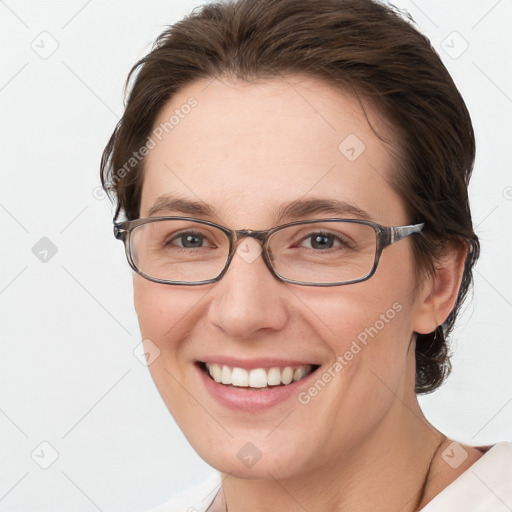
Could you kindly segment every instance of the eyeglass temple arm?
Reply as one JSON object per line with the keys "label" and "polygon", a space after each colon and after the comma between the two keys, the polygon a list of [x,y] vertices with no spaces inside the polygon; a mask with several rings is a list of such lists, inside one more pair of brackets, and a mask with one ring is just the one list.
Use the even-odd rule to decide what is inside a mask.
{"label": "eyeglass temple arm", "polygon": [[125,238],[128,231],[124,228],[122,227],[122,223],[117,223],[119,224],[114,224],[113,228],[113,232],[116,239],[124,241]]}
{"label": "eyeglass temple arm", "polygon": [[389,238],[386,241],[386,245],[390,245],[403,239],[415,233],[420,233],[424,226],[424,222],[419,224],[403,226],[396,226],[390,227],[387,234]]}

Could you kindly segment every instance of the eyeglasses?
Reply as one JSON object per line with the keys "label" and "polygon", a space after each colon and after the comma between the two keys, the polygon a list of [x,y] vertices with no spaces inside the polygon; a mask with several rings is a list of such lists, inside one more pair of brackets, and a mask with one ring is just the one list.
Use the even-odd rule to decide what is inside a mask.
{"label": "eyeglasses", "polygon": [[217,282],[224,276],[236,251],[236,242],[243,237],[251,237],[261,242],[263,260],[273,275],[281,281],[306,286],[336,286],[356,283],[367,280],[375,273],[382,250],[408,236],[422,231],[424,224],[385,227],[369,220],[339,219],[332,218],[297,221],[261,231],[249,230],[232,230],[209,221],[186,217],[150,217],[114,223],[114,236],[124,242],[126,254],[129,264],[139,275],[153,282],[174,285],[199,285]]}

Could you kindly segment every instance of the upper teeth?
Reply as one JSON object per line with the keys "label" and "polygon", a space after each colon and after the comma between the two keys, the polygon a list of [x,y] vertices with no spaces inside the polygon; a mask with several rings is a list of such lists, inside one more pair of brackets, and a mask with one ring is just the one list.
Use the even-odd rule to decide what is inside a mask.
{"label": "upper teeth", "polygon": [[259,368],[248,370],[238,367],[232,367],[215,363],[205,363],[208,371],[210,375],[216,382],[228,385],[257,388],[263,388],[269,386],[274,386],[282,384],[286,385],[301,379],[310,373],[312,369],[312,365],[302,365],[295,367],[272,367],[268,369]]}

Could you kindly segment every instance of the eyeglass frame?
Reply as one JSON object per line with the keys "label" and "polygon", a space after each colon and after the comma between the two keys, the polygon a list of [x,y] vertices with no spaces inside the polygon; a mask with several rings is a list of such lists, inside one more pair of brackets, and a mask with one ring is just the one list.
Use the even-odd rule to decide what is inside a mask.
{"label": "eyeglass frame", "polygon": [[[322,219],[310,219],[283,224],[266,230],[233,230],[210,221],[191,217],[173,216],[158,216],[113,222],[114,237],[124,243],[126,257],[131,268],[142,277],[152,282],[171,285],[193,286],[209,284],[220,281],[227,271],[236,251],[236,243],[241,239],[247,237],[258,239],[261,243],[263,260],[272,275],[282,282],[304,286],[311,286],[326,287],[347,285],[365,281],[371,278],[375,273],[383,250],[387,247],[415,233],[421,233],[424,227],[424,223],[396,226],[383,226],[371,220],[330,218]],[[376,245],[374,261],[371,271],[363,277],[347,281],[332,283],[321,283],[297,281],[281,276],[273,267],[268,254],[267,242],[271,235],[280,230],[296,225],[305,225],[320,222],[355,223],[372,227],[376,235]],[[136,266],[131,253],[131,232],[136,228],[142,225],[166,220],[177,220],[190,221],[216,228],[223,232],[229,240],[229,250],[225,265],[222,271],[214,278],[207,280],[195,282],[171,281],[152,277],[144,273]]]}

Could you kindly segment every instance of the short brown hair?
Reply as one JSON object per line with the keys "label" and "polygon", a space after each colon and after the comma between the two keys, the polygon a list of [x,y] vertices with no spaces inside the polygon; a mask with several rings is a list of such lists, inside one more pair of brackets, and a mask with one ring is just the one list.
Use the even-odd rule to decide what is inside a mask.
{"label": "short brown hair", "polygon": [[104,151],[101,164],[102,187],[117,198],[115,220],[122,211],[128,220],[139,217],[144,159],[137,161],[126,172],[126,165],[133,153],[145,144],[158,114],[175,93],[195,80],[225,76],[248,81],[292,74],[301,74],[323,79],[372,103],[394,128],[400,156],[391,184],[404,200],[411,223],[425,222],[424,236],[413,237],[412,242],[417,268],[423,272],[433,272],[436,259],[442,254],[447,242],[464,244],[468,249],[461,286],[455,306],[445,323],[430,334],[419,334],[416,343],[416,393],[429,393],[441,385],[451,368],[446,338],[453,328],[456,317],[472,283],[472,268],[479,255],[479,241],[473,230],[467,190],[475,155],[475,141],[470,116],[462,98],[441,60],[429,42],[400,11],[372,0],[240,0],[207,4],[167,29],[158,37],[151,52],[134,65],[125,85],[130,88],[124,114],[115,129]]}

